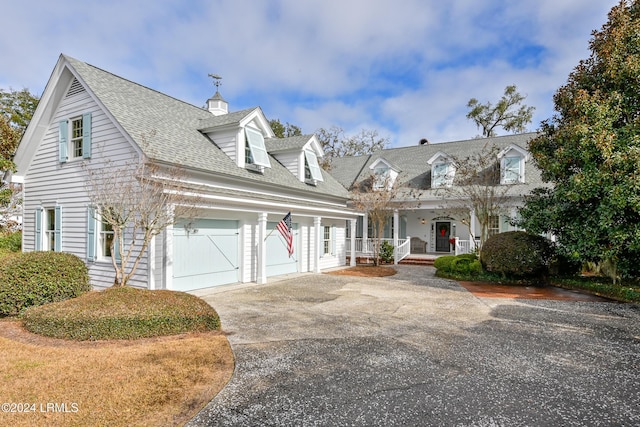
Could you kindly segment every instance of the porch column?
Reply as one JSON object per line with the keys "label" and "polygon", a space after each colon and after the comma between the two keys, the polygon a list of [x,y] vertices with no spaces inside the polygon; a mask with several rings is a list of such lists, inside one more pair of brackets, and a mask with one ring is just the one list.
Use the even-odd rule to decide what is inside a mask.
{"label": "porch column", "polygon": [[267,282],[266,269],[266,236],[267,216],[267,212],[262,212],[258,214],[258,227],[257,258],[257,278],[256,282],[259,284],[264,284]]}
{"label": "porch column", "polygon": [[314,255],[313,272],[320,273],[320,260],[322,244],[321,225],[321,217],[314,217],[314,236],[315,246]]}
{"label": "porch column", "polygon": [[397,248],[398,248],[399,226],[399,214],[398,209],[394,209],[393,214],[393,234],[394,260],[394,264],[398,265],[398,252]]}
{"label": "porch column", "polygon": [[470,232],[470,250],[472,250],[476,248],[476,238],[475,240],[476,232],[476,223],[477,219],[476,216],[475,209],[472,208],[470,211],[470,226],[469,224]]}
{"label": "porch column", "polygon": [[368,237],[368,213],[369,212],[365,211],[363,217],[363,225],[362,246],[362,252],[366,253],[369,252]]}
{"label": "porch column", "polygon": [[355,249],[356,243],[356,229],[357,219],[353,219],[351,220],[350,221],[350,266],[356,266],[356,247]]}

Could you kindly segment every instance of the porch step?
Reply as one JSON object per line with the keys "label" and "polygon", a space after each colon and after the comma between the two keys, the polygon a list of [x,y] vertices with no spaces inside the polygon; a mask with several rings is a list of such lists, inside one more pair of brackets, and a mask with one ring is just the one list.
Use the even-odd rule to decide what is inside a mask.
{"label": "porch step", "polygon": [[427,258],[417,258],[407,257],[398,262],[400,263],[398,264],[405,265],[416,265],[433,266],[434,264],[435,259]]}

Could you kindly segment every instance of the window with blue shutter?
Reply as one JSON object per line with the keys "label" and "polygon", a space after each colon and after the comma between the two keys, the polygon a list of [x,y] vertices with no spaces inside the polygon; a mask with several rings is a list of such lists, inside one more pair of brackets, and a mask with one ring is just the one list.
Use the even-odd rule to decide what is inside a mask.
{"label": "window with blue shutter", "polygon": [[91,157],[91,140],[92,126],[91,113],[85,113],[82,118],[83,123],[82,126],[82,156],[85,160]]}
{"label": "window with blue shutter", "polygon": [[68,122],[65,120],[59,122],[59,161],[63,163],[68,160]]}
{"label": "window with blue shutter", "polygon": [[34,248],[37,252],[42,250],[42,209],[38,207],[35,211],[35,237]]}
{"label": "window with blue shutter", "polygon": [[54,244],[52,249],[57,252],[62,252],[62,210],[61,206],[56,206],[54,210],[55,214],[54,227]]}
{"label": "window with blue shutter", "polygon": [[87,260],[91,262],[96,261],[96,251],[97,247],[96,242],[96,212],[95,207],[88,207],[87,225]]}

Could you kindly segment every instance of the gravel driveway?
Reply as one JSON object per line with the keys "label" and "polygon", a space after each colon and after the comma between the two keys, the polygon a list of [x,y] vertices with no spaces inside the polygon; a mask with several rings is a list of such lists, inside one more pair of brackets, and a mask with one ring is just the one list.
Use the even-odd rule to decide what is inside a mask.
{"label": "gravel driveway", "polygon": [[265,285],[233,286],[198,293],[218,311],[236,357],[236,370],[230,383],[187,426],[420,426],[640,426],[640,306],[610,302],[589,302],[478,298],[453,281],[436,278],[432,267],[398,266],[398,275],[378,279],[328,275],[304,274]]}

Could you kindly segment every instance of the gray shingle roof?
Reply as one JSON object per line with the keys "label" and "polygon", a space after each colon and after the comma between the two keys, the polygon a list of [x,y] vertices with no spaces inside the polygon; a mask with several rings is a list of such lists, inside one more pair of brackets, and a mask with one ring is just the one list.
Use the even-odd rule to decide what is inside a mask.
{"label": "gray shingle roof", "polygon": [[282,138],[273,138],[265,139],[265,144],[266,148],[269,153],[276,153],[278,152],[296,149],[302,149],[304,145],[308,143],[313,136],[312,134],[308,134],[304,135]]}
{"label": "gray shingle roof", "polygon": [[[402,187],[408,187],[426,189],[421,198],[429,199],[435,197],[432,190],[429,190],[431,167],[427,162],[436,153],[441,152],[456,157],[465,157],[476,151],[480,151],[485,144],[494,145],[500,150],[511,145],[516,145],[527,150],[529,141],[535,137],[537,133],[526,133],[489,138],[475,139],[433,144],[418,145],[414,146],[381,150],[369,155],[332,159],[330,173],[335,178],[347,188],[351,188],[354,183],[359,182],[370,176],[369,166],[378,158],[382,158],[388,161],[400,169],[399,182]],[[512,186],[509,193],[516,194],[527,194],[534,188],[543,186],[539,171],[530,158],[525,167],[525,183]]]}
{"label": "gray shingle roof", "polygon": [[80,78],[110,112],[126,132],[140,147],[147,156],[152,159],[214,174],[223,175],[239,178],[258,184],[274,185],[283,188],[346,198],[348,194],[344,187],[325,173],[325,181],[313,186],[301,182],[273,158],[270,168],[266,168],[263,175],[239,167],[210,140],[198,130],[237,123],[258,107],[235,112],[220,116],[214,116],[203,108],[197,107],[75,59],[64,56],[77,73]]}

